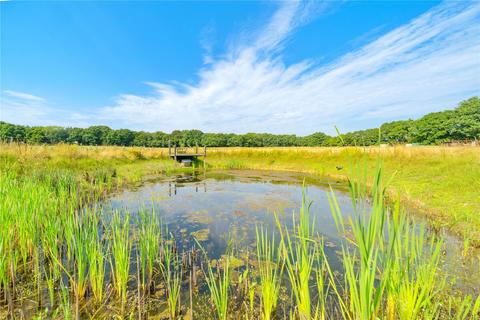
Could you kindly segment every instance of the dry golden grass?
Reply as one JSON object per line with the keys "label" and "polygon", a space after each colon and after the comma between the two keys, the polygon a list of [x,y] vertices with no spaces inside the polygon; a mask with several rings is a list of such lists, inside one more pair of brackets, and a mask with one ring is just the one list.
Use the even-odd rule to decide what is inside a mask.
{"label": "dry golden grass", "polygon": [[111,160],[126,159],[130,160],[145,159],[156,159],[168,156],[168,148],[162,148],[127,147],[109,146],[83,146],[63,144],[53,145],[37,145],[15,144],[0,144],[0,154],[3,155],[21,158],[25,160],[38,161],[47,160],[55,158],[64,159],[74,159],[91,158],[97,160]]}

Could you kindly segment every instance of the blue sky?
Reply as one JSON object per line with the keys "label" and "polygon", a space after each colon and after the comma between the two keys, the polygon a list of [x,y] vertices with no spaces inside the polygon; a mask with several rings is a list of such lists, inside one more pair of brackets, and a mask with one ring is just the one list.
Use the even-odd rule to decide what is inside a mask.
{"label": "blue sky", "polygon": [[1,2],[0,119],[17,124],[36,125],[88,126],[95,124],[149,131],[198,128],[206,132],[263,132],[307,134],[318,131],[333,133],[333,124],[345,131],[374,127],[386,121],[419,117],[426,113],[454,107],[461,100],[480,93],[480,2],[433,2],[419,1],[397,2],[342,2],[338,1],[288,2],[49,2]]}

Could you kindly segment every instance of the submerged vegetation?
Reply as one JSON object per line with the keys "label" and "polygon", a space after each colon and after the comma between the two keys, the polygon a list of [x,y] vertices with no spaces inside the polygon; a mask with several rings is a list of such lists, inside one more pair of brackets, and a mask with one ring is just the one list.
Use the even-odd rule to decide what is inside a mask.
{"label": "submerged vegetation", "polygon": [[[291,227],[277,219],[276,228],[256,227],[256,251],[240,252],[233,236],[224,256],[214,261],[201,239],[192,247],[184,247],[161,222],[161,212],[141,210],[136,219],[126,211],[104,211],[95,205],[105,195],[127,181],[136,181],[147,174],[177,170],[159,151],[148,149],[57,147],[6,146],[1,153],[0,182],[0,318],[32,318],[91,319],[113,318],[200,319],[392,319],[480,319],[480,294],[463,294],[453,290],[450,278],[439,271],[442,239],[427,235],[424,228],[407,215],[399,197],[388,196],[391,189],[397,190],[409,176],[413,156],[424,169],[434,160],[426,160],[429,150],[369,150],[349,149],[325,151],[321,149],[289,150],[229,150],[245,167],[293,169],[297,166],[302,170],[314,172],[324,166],[324,174],[340,170],[328,168],[348,156],[352,164],[342,162],[349,177],[352,204],[355,209],[346,219],[332,189],[329,199],[332,214],[343,240],[339,258],[344,272],[340,274],[334,271],[325,251],[325,241],[315,229],[309,200],[304,196],[298,213],[293,213]],[[208,159],[211,167],[227,166],[226,150],[214,150]],[[382,177],[392,175],[391,160],[404,165],[389,185]],[[446,149],[439,155],[455,164],[460,161]],[[375,169],[372,160],[383,151],[383,166]],[[466,158],[478,161],[478,156],[465,149],[454,149],[467,154]],[[309,159],[316,158],[326,159],[308,167]],[[367,176],[359,167],[375,174]],[[366,153],[364,165],[358,158]],[[294,160],[299,154],[307,160]],[[475,168],[469,168],[470,174],[476,174]]]}

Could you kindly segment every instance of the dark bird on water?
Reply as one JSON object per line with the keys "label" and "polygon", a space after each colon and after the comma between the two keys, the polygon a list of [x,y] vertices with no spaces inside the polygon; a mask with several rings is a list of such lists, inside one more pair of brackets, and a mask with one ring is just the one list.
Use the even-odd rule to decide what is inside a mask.
{"label": "dark bird on water", "polygon": [[338,170],[342,170],[343,168],[343,166],[336,166],[337,171]]}

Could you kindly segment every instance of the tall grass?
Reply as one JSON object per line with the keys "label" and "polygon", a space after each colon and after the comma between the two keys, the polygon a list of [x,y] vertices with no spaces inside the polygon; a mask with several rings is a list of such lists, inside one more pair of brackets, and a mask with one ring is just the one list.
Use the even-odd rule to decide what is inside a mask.
{"label": "tall grass", "polygon": [[256,227],[256,233],[257,259],[260,278],[261,290],[262,319],[269,320],[277,305],[283,272],[284,264],[283,259],[281,259],[279,252],[281,248],[276,247],[274,232],[273,232],[270,239],[267,229]]}
{"label": "tall grass", "polygon": [[142,273],[142,286],[145,291],[145,286],[149,286],[153,275],[155,261],[158,256],[160,247],[161,237],[161,229],[159,220],[156,216],[153,206],[149,214],[146,210],[140,210],[139,213],[140,218],[139,231],[138,248],[140,252],[140,262]]}
{"label": "tall grass", "polygon": [[103,294],[105,275],[105,259],[101,236],[99,233],[100,218],[96,209],[94,208],[85,212],[85,228],[87,229],[86,248],[86,254],[89,265],[89,273],[88,271],[90,285],[94,298],[97,303],[101,303],[103,299]]}
{"label": "tall grass", "polygon": [[363,319],[367,320],[385,317],[389,319],[416,319],[427,313],[433,299],[443,285],[442,279],[438,276],[439,256],[442,242],[433,238],[428,246],[428,256],[424,256],[425,240],[424,229],[410,225],[406,216],[397,202],[390,214],[386,205],[385,193],[386,187],[382,179],[382,169],[378,167],[370,196],[372,209],[367,210],[365,195],[366,191],[355,182],[350,182],[350,187],[354,213],[348,217],[348,224],[345,222],[333,191],[329,198],[332,212],[339,230],[343,234],[350,234],[349,242],[342,245],[342,259],[345,270],[344,283],[345,296],[338,295],[344,319]]}
{"label": "tall grass", "polygon": [[209,261],[208,256],[205,250],[195,238],[195,240],[202,251],[207,263],[203,270],[206,283],[208,287],[211,299],[215,307],[218,320],[226,320],[228,315],[227,313],[229,302],[229,291],[231,283],[231,276],[230,253],[228,248],[223,260],[221,262],[217,260],[217,264],[214,269]]}
{"label": "tall grass", "polygon": [[111,240],[110,248],[112,256],[110,261],[112,270],[113,284],[121,303],[122,311],[123,313],[127,298],[127,288],[129,276],[131,251],[129,213],[125,211],[123,218],[117,210],[113,214],[110,229],[110,234]]}
{"label": "tall grass", "polygon": [[329,296],[332,291],[338,293],[338,289],[331,268],[324,250],[324,242],[322,238],[317,244],[316,266],[315,275],[317,294],[317,304],[315,308],[314,319],[323,320],[330,318],[329,315],[332,311],[328,309]]}
{"label": "tall grass", "polygon": [[168,227],[165,227],[165,233],[168,237],[161,242],[161,250],[160,267],[161,271],[167,291],[167,298],[170,317],[172,319],[177,319],[180,309],[180,299],[182,280],[183,268],[181,260],[176,248],[175,237],[168,232]]}
{"label": "tall grass", "polygon": [[87,251],[88,247],[88,233],[90,232],[80,220],[81,219],[76,219],[74,234],[74,253],[75,275],[75,279],[76,293],[79,298],[83,298],[85,295],[87,287],[87,281],[88,277],[87,273],[88,263]]}
{"label": "tall grass", "polygon": [[283,256],[286,263],[286,268],[291,287],[295,300],[297,314],[300,319],[311,319],[312,313],[312,304],[310,288],[310,282],[317,252],[317,247],[313,239],[314,231],[314,221],[310,217],[310,207],[311,203],[307,203],[305,197],[305,193],[302,191],[302,200],[298,222],[296,220],[295,214],[292,215],[292,219],[293,231],[281,225],[277,216],[276,218],[278,229],[280,233]]}

